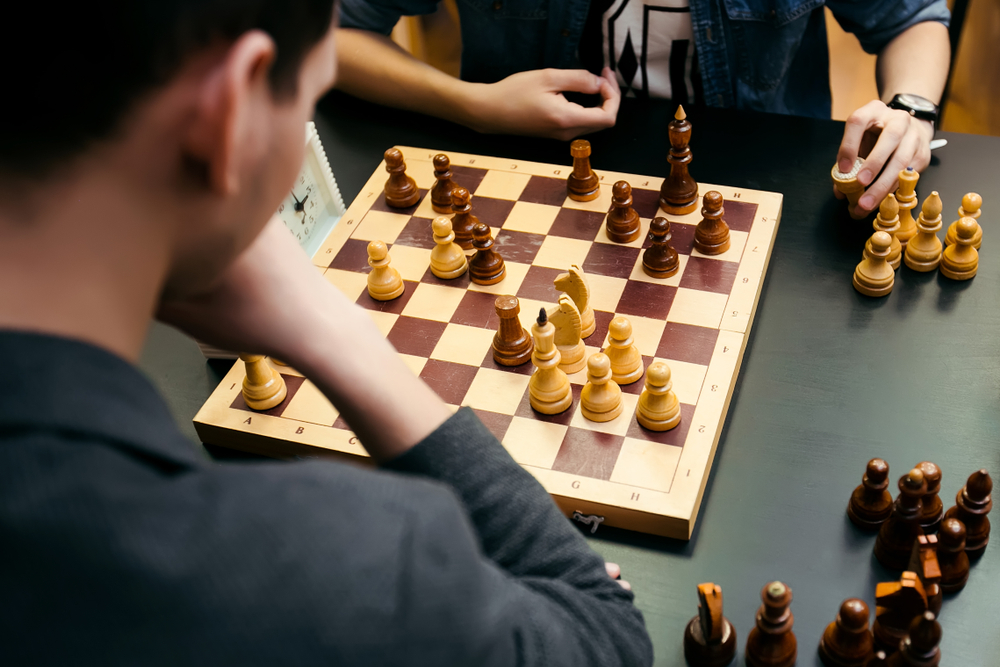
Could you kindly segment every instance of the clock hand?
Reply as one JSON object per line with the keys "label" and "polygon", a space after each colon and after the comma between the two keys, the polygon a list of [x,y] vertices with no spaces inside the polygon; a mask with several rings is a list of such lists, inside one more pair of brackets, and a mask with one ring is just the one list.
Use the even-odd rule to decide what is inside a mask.
{"label": "clock hand", "polygon": [[300,201],[295,195],[293,189],[290,194],[295,202],[294,207],[293,206],[295,212],[304,212],[304,204],[306,198],[307,200],[308,195],[304,199]]}

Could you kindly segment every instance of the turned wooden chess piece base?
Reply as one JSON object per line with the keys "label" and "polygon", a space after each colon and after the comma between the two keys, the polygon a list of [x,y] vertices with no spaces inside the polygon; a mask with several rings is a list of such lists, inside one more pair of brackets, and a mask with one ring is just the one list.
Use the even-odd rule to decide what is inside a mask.
{"label": "turned wooden chess piece base", "polygon": [[669,243],[671,236],[669,221],[662,217],[656,217],[651,222],[649,231],[652,241],[652,245],[644,251],[642,262],[643,271],[648,275],[655,278],[667,278],[676,274],[679,269],[679,257],[677,252]]}
{"label": "turned wooden chess piece base", "polygon": [[698,615],[691,619],[685,630],[683,643],[685,659],[691,667],[724,667],[730,664],[734,658],[737,646],[736,631],[728,619],[723,616],[722,594],[721,587],[711,583],[698,584],[699,608]]}
{"label": "turned wooden chess piece base", "polygon": [[285,399],[287,392],[286,384],[280,374],[268,364],[266,359],[263,355],[239,354],[240,359],[245,363],[246,375],[242,387],[242,395],[247,406],[253,410],[261,411],[270,409],[278,405]]}
{"label": "turned wooden chess piece base", "polygon": [[430,268],[433,275],[444,280],[454,279],[463,275],[468,269],[468,263],[466,255],[460,246],[454,242],[455,236],[452,229],[452,222],[446,217],[438,217],[432,223],[433,238],[436,244],[431,251],[430,260]]}
{"label": "turned wooden chess piece base", "polygon": [[953,280],[969,280],[977,274],[979,258],[978,252],[973,246],[973,242],[980,227],[973,218],[966,217],[959,220],[956,228],[957,238],[955,244],[948,246],[943,252],[939,268],[942,275]]}
{"label": "turned wooden chess piece base", "polygon": [[889,465],[882,459],[876,458],[869,461],[861,483],[853,492],[848,506],[847,513],[852,523],[861,529],[875,531],[887,520],[891,513],[893,500],[888,490],[888,483]]}
{"label": "turned wooden chess piece base", "polygon": [[873,635],[868,628],[869,608],[861,599],[852,598],[844,601],[834,622],[828,625],[819,643],[819,655],[825,667],[865,667],[873,654]]}
{"label": "turned wooden chess piece base", "polygon": [[904,260],[906,264],[910,269],[920,272],[928,272],[937,268],[941,260],[943,247],[936,234],[942,228],[942,203],[939,194],[935,190],[924,202],[921,212],[917,221],[917,233],[907,245]]}
{"label": "turned wooden chess piece base", "polygon": [[[959,220],[964,217],[970,217],[978,221],[981,214],[982,199],[980,195],[976,193],[967,193],[962,200],[962,204],[958,210],[959,219],[951,223],[946,233],[944,243],[946,246],[955,244],[957,240],[957,228]],[[982,230],[981,226],[972,240],[972,245],[977,251],[981,248],[982,240]]]}
{"label": "turned wooden chess piece base", "polygon": [[607,217],[606,228],[606,233],[609,239],[616,243],[629,243],[638,239],[641,233],[639,216],[632,205],[633,201],[631,187],[626,181],[619,181],[614,184],[613,189],[612,205]]}
{"label": "turned wooden chess piece base", "polygon": [[745,662],[748,667],[791,667],[795,664],[797,655],[797,641],[792,629],[794,618],[789,608],[792,597],[791,589],[784,584],[776,581],[765,586],[761,594],[763,603],[757,614],[755,627],[750,631],[746,645]]}
{"label": "turned wooden chess piece base", "polygon": [[600,182],[597,176],[593,171],[590,164],[591,146],[588,140],[579,139],[572,141],[570,149],[574,161],[573,170],[567,179],[567,194],[571,200],[584,202],[596,199],[600,193]]}
{"label": "turned wooden chess piece base", "polygon": [[724,219],[723,197],[718,191],[710,191],[703,197],[702,220],[695,229],[694,248],[705,255],[719,255],[730,249],[730,230]]}
{"label": "turned wooden chess piece base", "polygon": [[669,366],[661,360],[651,363],[647,370],[645,387],[639,399],[636,415],[637,420],[640,425],[647,429],[660,432],[672,429],[680,424],[681,416],[679,401],[676,395],[672,390],[671,373]]}
{"label": "turned wooden chess piece base", "polygon": [[595,353],[588,360],[588,382],[583,388],[581,395],[581,413],[585,418],[595,422],[605,422],[613,420],[621,414],[623,408],[621,389],[612,378],[610,361],[607,356],[601,353]]}
{"label": "turned wooden chess piece base", "polygon": [[854,274],[853,283],[856,290],[862,294],[872,297],[880,297],[888,295],[893,288],[895,273],[887,260],[892,242],[892,238],[888,233],[877,230],[866,244],[863,260],[857,266]]}
{"label": "turned wooden chess piece base", "polygon": [[386,202],[391,208],[407,208],[415,205],[419,202],[420,193],[415,181],[404,172],[406,168],[402,153],[397,148],[390,148],[384,152],[384,158],[386,165],[386,170],[390,175],[385,185],[384,191]]}
{"label": "turned wooden chess piece base", "polygon": [[500,321],[498,330],[493,339],[492,346],[492,356],[497,363],[504,366],[518,366],[530,360],[533,349],[533,341],[529,334],[522,326],[519,319],[520,307],[517,297],[508,295],[501,295],[495,301],[495,309]]}
{"label": "turned wooden chess piece base", "polygon": [[532,328],[534,348],[531,359],[536,369],[529,379],[529,403],[534,410],[543,414],[552,415],[562,413],[572,405],[571,385],[566,373],[559,368],[560,354],[554,343],[555,327],[548,321],[545,309],[541,307],[538,318]]}

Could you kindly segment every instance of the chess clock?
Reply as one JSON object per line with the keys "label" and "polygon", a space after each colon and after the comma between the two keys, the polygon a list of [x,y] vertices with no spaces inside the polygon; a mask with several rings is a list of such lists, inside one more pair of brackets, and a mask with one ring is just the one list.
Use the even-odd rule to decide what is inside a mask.
{"label": "chess clock", "polygon": [[345,212],[344,202],[334,177],[314,123],[310,121],[306,125],[306,152],[302,168],[285,200],[278,206],[277,213],[311,258],[318,251],[320,246]]}

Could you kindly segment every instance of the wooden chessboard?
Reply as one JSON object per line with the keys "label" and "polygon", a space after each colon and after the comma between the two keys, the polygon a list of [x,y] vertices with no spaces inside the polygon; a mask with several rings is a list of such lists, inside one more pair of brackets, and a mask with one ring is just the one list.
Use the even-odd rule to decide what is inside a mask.
{"label": "wooden chessboard", "polygon": [[[687,540],[691,535],[741,363],[781,214],[782,194],[700,184],[700,194],[717,189],[725,198],[725,218],[731,230],[731,249],[711,258],[692,249],[699,213],[670,217],[673,244],[680,256],[680,272],[667,280],[648,277],[640,267],[650,221],[658,212],[658,191],[663,179],[595,170],[602,182],[600,198],[580,203],[566,198],[568,166],[450,153],[454,181],[473,192],[473,212],[493,229],[496,247],[505,259],[507,276],[495,286],[471,284],[468,275],[445,282],[429,271],[432,210],[428,193],[434,182],[432,158],[439,151],[401,146],[409,173],[421,188],[421,202],[409,210],[390,209],[383,199],[384,163],[373,175],[313,259],[326,278],[366,310],[412,370],[452,406],[470,406],[517,460],[544,485],[567,515],[600,516],[605,524]],[[676,429],[658,434],[639,427],[634,414],[644,381],[622,387],[625,406],[621,417],[601,425],[582,418],[578,402],[587,371],[571,375],[574,405],[562,415],[542,416],[529,407],[527,387],[533,365],[510,368],[495,364],[490,345],[498,322],[493,306],[496,295],[513,294],[520,299],[522,324],[529,329],[541,306],[553,307],[559,297],[552,280],[574,263],[582,267],[588,277],[598,330],[586,340],[588,355],[603,347],[611,318],[621,314],[630,320],[645,366],[657,359],[669,363],[683,418]],[[197,415],[194,426],[204,442],[285,458],[328,456],[366,457],[365,452],[335,408],[295,370],[279,365],[288,387],[286,401],[265,413],[250,412],[241,398],[244,365],[237,362]],[[603,228],[614,181],[628,180],[644,232],[638,241],[623,245],[610,243]],[[367,242],[377,239],[389,244],[392,263],[405,280],[405,294],[390,302],[378,302],[367,296]]]}

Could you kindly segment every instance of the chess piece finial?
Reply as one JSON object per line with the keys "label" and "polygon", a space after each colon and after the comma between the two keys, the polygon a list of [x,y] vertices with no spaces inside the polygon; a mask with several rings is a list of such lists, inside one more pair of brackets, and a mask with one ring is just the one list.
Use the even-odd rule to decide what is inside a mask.
{"label": "chess piece finial", "polygon": [[727,251],[730,247],[730,230],[724,219],[724,199],[720,192],[710,191],[703,197],[702,220],[695,229],[694,248],[705,255],[718,255]]}
{"label": "chess piece finial", "polygon": [[606,228],[606,233],[609,239],[616,243],[629,243],[638,239],[641,233],[639,216],[633,207],[632,188],[628,182],[622,180],[615,183],[612,190],[612,205],[607,217]]}
{"label": "chess piece finial", "polygon": [[735,654],[737,642],[735,629],[723,613],[722,594],[721,587],[712,583],[704,583],[697,586],[699,600],[698,615],[691,619],[684,632],[684,654],[688,664],[697,667],[723,667],[730,664]]}
{"label": "chess piece finial", "polygon": [[645,428],[654,431],[666,431],[676,427],[681,422],[681,415],[679,401],[672,389],[671,371],[668,365],[661,361],[652,362],[646,372],[645,387],[639,398],[636,415],[638,423]]}
{"label": "chess piece finial", "polygon": [[644,251],[642,262],[643,271],[648,275],[655,278],[667,278],[676,274],[679,269],[679,257],[677,252],[669,243],[671,238],[670,225],[667,219],[662,217],[656,217],[651,222],[649,231],[653,244]]}
{"label": "chess piece finial", "polygon": [[453,213],[452,224],[455,235],[455,242],[464,250],[469,250],[473,248],[473,230],[479,219],[472,213],[471,196],[468,190],[461,186],[455,186],[452,190],[452,205],[451,209]]}
{"label": "chess piece finial", "polygon": [[644,370],[641,356],[634,342],[632,325],[627,318],[619,316],[613,319],[609,325],[608,343],[604,352],[610,360],[613,380],[620,385],[632,384],[642,378]]}
{"label": "chess piece finial", "polygon": [[895,235],[904,250],[909,241],[916,233],[916,226],[912,211],[917,206],[917,200],[915,189],[920,176],[918,172],[910,166],[900,171],[898,178],[899,184],[896,193],[896,197],[899,207],[900,228]]}
{"label": "chess piece finial", "polygon": [[887,260],[892,242],[892,237],[884,231],[876,231],[867,243],[862,261],[857,266],[854,274],[853,283],[856,290],[864,295],[874,297],[880,297],[888,295],[891,291],[894,283],[894,272]]}
{"label": "chess piece finial", "polygon": [[932,462],[924,461],[916,466],[922,471],[927,482],[927,493],[922,499],[922,510],[920,522],[922,528],[925,533],[936,533],[944,514],[944,510],[942,502],[939,496],[942,475],[941,468]]}
{"label": "chess piece finial", "polygon": [[942,630],[933,612],[925,611],[924,613],[916,617],[909,626],[908,636],[902,640],[899,646],[899,655],[893,657],[894,663],[889,663],[904,666],[936,667],[940,662],[940,653],[939,644],[942,637]]}
{"label": "chess piece finial", "polygon": [[505,264],[499,253],[494,250],[494,241],[489,227],[483,223],[479,222],[473,227],[473,245],[478,250],[469,262],[470,277],[473,282],[480,285],[493,285],[503,280],[506,274]]}
{"label": "chess piece finial", "polygon": [[843,601],[835,620],[828,625],[819,643],[819,653],[822,663],[828,667],[842,667],[846,665],[864,667],[873,653],[873,636],[868,628],[869,616],[869,608],[865,602],[855,597]]}
{"label": "chess piece finial", "polygon": [[955,518],[946,518],[941,524],[938,537],[938,547],[937,554],[940,571],[940,587],[943,592],[952,593],[959,591],[965,586],[968,580],[970,568],[969,556],[966,552],[967,540],[967,529],[961,521]]}
{"label": "chess piece finial", "polygon": [[[978,221],[981,214],[982,199],[980,195],[971,191],[965,195],[962,200],[962,204],[958,209],[959,220],[952,222],[947,231],[944,242],[945,246],[955,245],[957,239],[957,230],[958,222],[964,217],[969,217]],[[981,226],[973,237],[973,247],[977,250],[981,249],[982,239],[982,229]]]}
{"label": "chess piece finial", "polygon": [[894,195],[890,193],[883,200],[879,207],[879,211],[873,222],[873,230],[887,232],[892,238],[887,259],[890,266],[895,270],[899,268],[901,262],[902,250],[901,244],[895,235],[900,230],[899,215],[899,207]]}
{"label": "chess piece finial", "polygon": [[533,349],[533,340],[521,324],[518,316],[520,312],[519,301],[516,296],[508,295],[501,295],[495,299],[495,311],[499,319],[499,325],[498,330],[493,339],[491,348],[494,361],[502,366],[517,366],[525,363],[530,360]]}
{"label": "chess piece finial", "polygon": [[600,182],[597,176],[593,171],[590,164],[591,146],[589,140],[577,139],[571,143],[570,151],[574,161],[573,170],[567,179],[567,193],[570,199],[577,201],[592,201],[600,195]]}
{"label": "chess piece finial", "polygon": [[940,267],[941,274],[949,279],[958,280],[967,280],[972,278],[977,274],[979,258],[978,253],[973,244],[976,236],[980,229],[979,225],[974,218],[964,217],[957,222],[956,231],[957,238],[954,244],[947,247],[943,252]]}
{"label": "chess piece finial", "polygon": [[241,354],[239,356],[245,365],[246,376],[242,384],[242,395],[247,406],[252,410],[261,411],[273,408],[281,403],[287,395],[287,387],[280,373],[269,365],[263,355]]}
{"label": "chess piece finial", "polygon": [[898,485],[900,493],[894,503],[892,512],[889,518],[881,527],[875,544],[874,553],[879,562],[888,569],[903,570],[907,565],[917,537],[922,531],[920,524],[923,497],[927,491],[927,485],[923,472],[918,468],[914,468],[900,478]]}
{"label": "chess piece finial", "polygon": [[612,378],[610,359],[604,354],[597,352],[588,359],[588,381],[581,393],[581,413],[586,419],[596,422],[605,422],[613,420],[621,414],[623,408],[622,403],[621,389]]}
{"label": "chess piece finial", "polygon": [[781,582],[776,581],[766,585],[761,594],[763,603],[757,613],[755,627],[750,631],[746,647],[745,661],[748,667],[790,667],[795,664],[797,653],[797,640],[792,629],[794,618],[790,610],[792,595],[791,589]]}
{"label": "chess piece finial", "polygon": [[942,227],[941,215],[942,203],[938,194],[935,190],[924,202],[922,209],[917,221],[917,233],[911,240],[907,246],[904,259],[908,267],[916,271],[923,272],[931,271],[938,267],[942,254],[943,247],[936,234]]}
{"label": "chess piece finial", "polygon": [[686,119],[686,114],[684,110],[682,105],[678,105],[678,107],[675,113],[675,120],[682,121]]}
{"label": "chess piece finial", "polygon": [[368,262],[372,269],[368,276],[367,282],[369,295],[374,299],[381,301],[388,301],[398,297],[404,292],[404,284],[400,275],[396,269],[390,266],[390,259],[387,245],[382,241],[376,240],[370,242],[367,247],[368,257]]}
{"label": "chess piece finial", "polygon": [[661,186],[659,201],[660,208],[672,215],[685,215],[697,209],[698,185],[689,172],[689,166],[693,158],[689,145],[691,138],[692,125],[687,119],[686,114],[682,108],[678,108],[674,119],[668,124],[668,135],[671,146],[667,159],[670,166],[670,173]]}
{"label": "chess piece finial", "polygon": [[864,158],[857,157],[851,170],[847,172],[841,172],[837,164],[834,165],[831,170],[831,177],[835,185],[840,192],[845,195],[851,208],[856,207],[866,187],[858,181],[857,177],[860,170],[864,163]]}
{"label": "chess piece finial", "polygon": [[945,518],[955,518],[960,520],[965,526],[967,530],[967,540],[965,551],[971,557],[981,556],[988,544],[991,527],[988,515],[992,507],[992,501],[991,494],[993,485],[991,477],[985,468],[975,472],[969,477],[965,486],[958,492],[955,505],[946,512]]}
{"label": "chess piece finial", "polygon": [[420,192],[413,178],[409,177],[405,172],[406,167],[402,153],[396,148],[389,148],[384,154],[386,169],[390,176],[385,185],[384,191],[386,203],[392,208],[408,208],[417,204],[420,197]]}
{"label": "chess piece finial", "polygon": [[558,275],[554,280],[554,288],[567,294],[572,298],[581,316],[582,338],[586,338],[592,335],[596,329],[596,318],[594,310],[590,302],[590,292],[585,273],[578,265],[571,265],[569,271]]}
{"label": "chess piece finial", "polygon": [[435,212],[445,214],[452,212],[452,192],[456,185],[452,179],[452,173],[450,169],[450,160],[446,154],[436,154],[433,159],[433,165],[436,181],[431,192],[432,207]]}
{"label": "chess piece finial", "polygon": [[453,232],[451,219],[442,216],[434,219],[432,223],[432,231],[436,246],[431,250],[430,265],[431,272],[437,277],[444,280],[457,278],[464,274],[468,268],[468,261],[460,246],[454,243],[455,236]]}
{"label": "chess piece finial", "polygon": [[892,510],[892,497],[888,490],[888,482],[889,466],[883,459],[875,458],[868,462],[861,484],[852,493],[847,512],[850,519],[855,525],[864,530],[877,530],[888,518]]}
{"label": "chess piece finial", "polygon": [[544,306],[540,311],[535,323],[532,327],[532,334],[534,341],[534,350],[530,358],[536,369],[529,379],[529,402],[532,408],[541,414],[552,415],[564,412],[572,403],[572,395],[570,383],[565,373],[558,367],[561,360],[559,351],[555,345],[555,328],[548,318]]}

